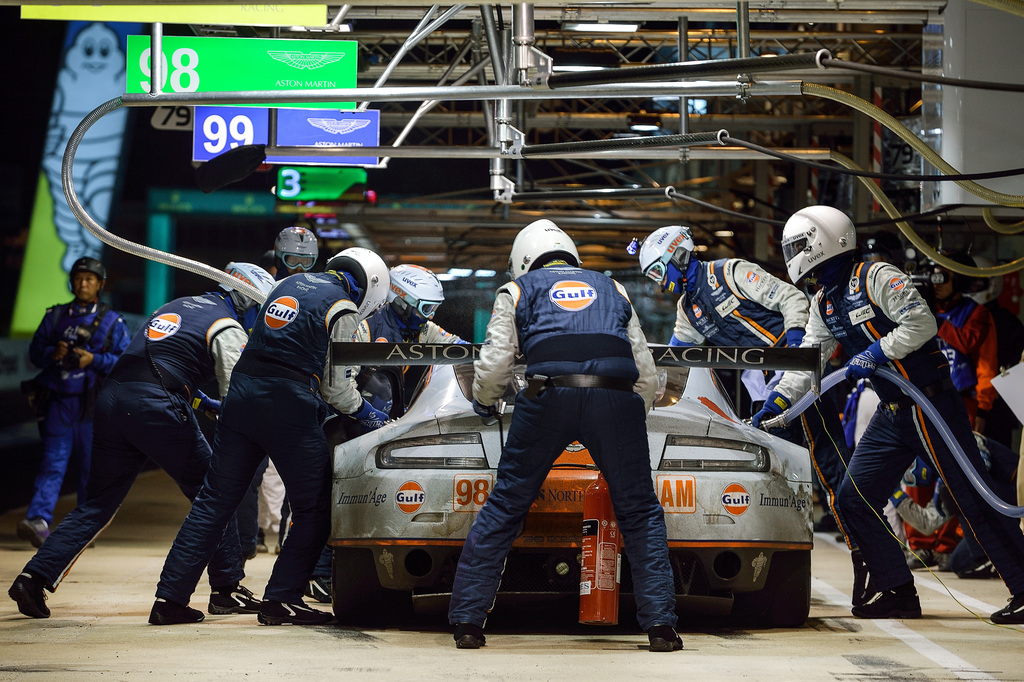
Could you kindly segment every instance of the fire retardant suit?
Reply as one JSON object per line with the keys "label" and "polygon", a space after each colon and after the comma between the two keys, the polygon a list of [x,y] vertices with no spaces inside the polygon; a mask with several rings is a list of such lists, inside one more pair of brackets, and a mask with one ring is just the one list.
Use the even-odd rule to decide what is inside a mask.
{"label": "fire retardant suit", "polygon": [[[799,345],[808,319],[808,298],[796,287],[775,277],[756,264],[733,257],[705,263],[691,258],[686,279],[686,295],[679,299],[673,341],[697,344],[705,342],[720,346],[782,347]],[[799,445],[806,444],[836,523],[851,547],[856,547],[846,531],[841,512],[834,498],[845,473],[850,454],[844,438],[838,410],[832,410],[826,400],[823,407],[809,409],[800,414],[800,420],[777,432],[778,436]],[[768,385],[778,381],[778,374]]]}
{"label": "fire retardant suit", "polygon": [[[1014,596],[1024,593],[1024,538],[1016,522],[994,510],[979,495],[956,463],[949,449],[920,407],[897,387],[876,375],[870,380],[881,401],[855,450],[837,497],[852,536],[865,551],[863,557],[880,593],[914,581],[899,545],[881,516],[883,506],[917,456],[935,464],[960,512],[965,534],[972,531]],[[905,274],[889,264],[852,261],[844,265],[812,300],[810,322],[802,345],[820,344],[824,357],[829,357],[839,343],[851,358],[878,342],[889,368],[901,374],[922,391],[941,416],[981,477],[993,488],[969,424],[964,404],[950,378],[949,364],[935,341],[936,323],[926,304]],[[806,373],[786,372],[777,389],[782,395],[796,399],[809,389],[810,379]]]}
{"label": "fire retardant suit", "polygon": [[[70,512],[26,566],[25,571],[42,578],[45,586],[53,592],[81,553],[109,523],[148,459],[166,471],[191,500],[200,490],[212,456],[190,404],[198,386],[216,380],[220,391],[226,394],[236,362],[248,338],[239,323],[230,296],[219,292],[175,299],[155,311],[147,327],[137,333],[105,381],[97,397],[93,464],[84,502]],[[211,586],[236,585],[244,576],[236,527],[233,520],[226,532],[217,534],[209,568]]]}
{"label": "fire retardant suit", "polygon": [[976,417],[981,416],[983,421],[993,406],[997,394],[991,379],[999,373],[998,344],[994,320],[987,308],[966,297],[960,296],[948,306],[937,301],[936,316],[941,322],[938,329],[938,343],[950,363],[952,381],[963,397],[974,429],[983,432],[982,424],[976,424]]}
{"label": "fire retardant suit", "polygon": [[585,445],[607,480],[615,513],[621,528],[632,570],[639,623],[645,631],[655,625],[676,626],[673,574],[669,562],[664,516],[652,483],[645,415],[653,403],[656,386],[655,366],[635,313],[621,285],[603,275],[555,261],[526,273],[498,290],[484,345],[475,364],[474,397],[482,405],[493,405],[505,391],[516,353],[521,351],[527,359],[527,378],[550,377],[546,386],[534,397],[527,397],[528,388],[518,395],[497,473],[497,482],[467,536],[453,588],[448,621],[483,626],[500,581],[506,556],[522,521],[557,456],[575,439]]}
{"label": "fire retardant suit", "polygon": [[269,454],[283,480],[291,501],[292,525],[274,568],[262,599],[287,604],[300,604],[309,579],[330,531],[330,453],[322,424],[328,415],[328,403],[344,414],[356,412],[363,401],[346,371],[333,372],[330,363],[331,342],[351,341],[358,322],[355,287],[344,276],[332,272],[295,274],[278,283],[261,309],[244,353],[239,361],[217,425],[211,470],[165,561],[156,594],[158,599],[187,605],[200,574],[214,552],[216,542],[249,485],[260,462]]}

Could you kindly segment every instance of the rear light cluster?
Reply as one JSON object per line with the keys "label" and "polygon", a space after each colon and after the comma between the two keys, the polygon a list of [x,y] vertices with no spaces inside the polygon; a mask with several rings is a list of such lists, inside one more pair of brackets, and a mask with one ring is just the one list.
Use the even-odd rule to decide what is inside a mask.
{"label": "rear light cluster", "polygon": [[458,433],[432,436],[425,436],[394,440],[378,446],[375,455],[376,467],[383,469],[441,469],[446,468],[469,469],[486,469],[488,466],[480,433]]}
{"label": "rear light cluster", "polygon": [[713,471],[734,472],[738,471],[759,472],[769,471],[771,462],[770,451],[763,446],[745,441],[702,436],[668,435],[658,469],[665,471]]}

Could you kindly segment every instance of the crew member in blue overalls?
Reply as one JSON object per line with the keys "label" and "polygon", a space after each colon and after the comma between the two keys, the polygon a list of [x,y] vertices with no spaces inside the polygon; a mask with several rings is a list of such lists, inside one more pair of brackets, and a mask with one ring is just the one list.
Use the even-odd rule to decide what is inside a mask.
{"label": "crew member in blue overalls", "polygon": [[[646,238],[639,251],[640,266],[645,275],[661,285],[663,291],[679,292],[675,325],[669,346],[677,346],[707,343],[718,346],[771,347],[799,347],[808,318],[808,299],[798,288],[775,277],[756,264],[739,258],[725,258],[706,263],[693,256],[694,244],[690,227],[677,225],[660,228]],[[826,503],[851,549],[854,572],[853,603],[863,603],[872,595],[869,577],[860,553],[846,531],[834,496],[843,478],[850,454],[844,438],[838,411],[826,408],[805,410],[798,421],[775,434],[795,444],[807,446],[826,497]],[[765,390],[772,388],[782,375],[776,373]],[[756,416],[752,425],[759,426]]]}
{"label": "crew member in blue overalls", "polygon": [[[93,464],[84,501],[65,517],[10,587],[9,594],[24,615],[39,618],[49,617],[42,588],[54,592],[81,553],[110,522],[140,472],[149,459],[165,470],[191,500],[200,489],[212,454],[190,406],[214,414],[220,402],[200,395],[195,387],[215,380],[222,394],[227,391],[234,366],[247,339],[238,319],[259,305],[246,294],[222,285],[223,291],[175,299],[154,312],[145,328],[138,331],[102,386],[97,398]],[[260,603],[240,582],[244,576],[235,524],[222,537],[208,572],[212,589],[208,608],[211,613],[253,613]],[[263,270],[248,263],[230,263],[226,271],[267,295],[274,280]]]}
{"label": "crew member in blue overalls", "polygon": [[[920,389],[941,416],[980,477],[993,487],[972,433],[964,404],[950,378],[949,364],[935,342],[936,319],[908,276],[890,264],[858,262],[852,258],[856,243],[855,227],[845,214],[829,206],[812,206],[796,212],[784,226],[782,247],[790,279],[796,284],[811,276],[822,287],[813,300],[803,347],[821,346],[823,357],[829,357],[839,343],[850,358],[845,371],[851,381],[872,376],[879,365],[891,368]],[[881,402],[855,449],[837,497],[852,536],[860,546],[878,592],[870,601],[851,610],[858,618],[919,618],[922,611],[911,573],[898,542],[880,514],[904,473],[919,456],[935,465],[960,511],[966,533],[972,531],[1013,595],[1005,607],[990,615],[993,623],[1024,624],[1024,537],[1015,521],[993,509],[972,486],[933,424],[925,420],[923,409],[888,380],[871,379]],[[786,372],[762,411],[764,416],[778,414],[808,389],[811,379],[805,372]]]}
{"label": "crew member in blue overalls", "polygon": [[645,415],[653,404],[657,383],[653,359],[634,310],[622,286],[605,275],[580,268],[580,258],[572,239],[549,220],[541,219],[523,228],[513,242],[508,268],[513,281],[498,289],[484,344],[474,366],[473,407],[485,419],[495,415],[494,405],[505,390],[517,352],[525,355],[529,385],[517,397],[508,436],[500,458],[495,486],[468,533],[454,580],[449,615],[458,649],[475,649],[485,644],[483,628],[497,591],[509,549],[550,468],[567,444],[577,440],[584,443],[607,481],[615,514],[622,531],[632,571],[639,625],[648,633],[651,651],[674,651],[683,648],[676,631],[675,594],[664,515],[652,483]]}
{"label": "crew member in blue overalls", "polygon": [[40,424],[43,447],[43,457],[26,515],[17,525],[18,536],[39,548],[49,534],[54,510],[69,462],[74,455],[78,468],[78,503],[83,502],[90,465],[93,429],[93,411],[96,392],[101,379],[106,376],[131,339],[122,317],[99,299],[107,277],[105,267],[97,259],[85,257],[74,262],[69,276],[74,302],[49,308],[33,337],[29,350],[31,362],[43,370],[34,381],[34,406],[42,417]]}
{"label": "crew member in blue overalls", "polygon": [[328,403],[343,414],[351,414],[367,429],[380,428],[388,416],[372,407],[359,395],[349,371],[334,372],[331,355],[332,343],[352,341],[357,323],[385,303],[389,273],[381,257],[368,249],[355,247],[343,251],[328,261],[325,273],[304,273],[290,276],[278,283],[262,307],[244,353],[238,363],[217,425],[211,469],[166,559],[157,589],[153,612],[162,614],[160,624],[201,622],[204,614],[187,606],[200,575],[261,461],[267,456],[275,463],[288,491],[292,507],[292,528],[276,561],[258,615],[259,623],[314,625],[330,621],[331,614],[307,607],[301,599],[330,530],[331,455],[322,425],[328,414]]}
{"label": "crew member in blue overalls", "polygon": [[[461,338],[448,332],[432,321],[444,298],[443,286],[434,273],[418,265],[401,264],[389,270],[390,286],[388,293],[388,304],[359,324],[354,341],[362,343],[376,342],[388,343],[466,344]],[[360,367],[352,370],[356,378],[356,384],[364,398],[375,408],[396,419],[403,414],[405,389],[410,383],[406,375],[408,367]],[[314,570],[305,594],[321,603],[331,603],[332,555],[330,548],[325,546]],[[343,440],[360,435],[357,429],[344,429]],[[400,404],[394,405],[396,398]]]}

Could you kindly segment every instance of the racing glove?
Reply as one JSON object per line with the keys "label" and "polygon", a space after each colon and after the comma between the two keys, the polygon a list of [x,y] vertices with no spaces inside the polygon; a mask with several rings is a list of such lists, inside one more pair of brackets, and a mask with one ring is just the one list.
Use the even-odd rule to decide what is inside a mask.
{"label": "racing glove", "polygon": [[673,347],[685,347],[692,346],[692,343],[681,340],[673,334],[670,338],[668,346]]}
{"label": "racing glove", "polygon": [[375,430],[383,426],[387,422],[389,418],[388,414],[374,408],[369,402],[364,399],[360,410],[350,415],[357,420],[365,433]]}
{"label": "racing glove", "polygon": [[875,371],[879,364],[886,364],[889,360],[881,350],[880,341],[875,341],[868,348],[854,356],[846,365],[846,378],[851,381],[855,382],[856,380],[869,378]]}
{"label": "racing glove", "polygon": [[908,486],[925,487],[930,487],[935,481],[935,471],[931,465],[919,456],[915,461],[915,465],[904,474],[903,480]]}
{"label": "racing glove", "polygon": [[496,408],[492,405],[483,405],[474,398],[472,402],[474,411],[482,420],[485,425],[492,425],[497,422],[498,416]]}
{"label": "racing glove", "polygon": [[761,422],[766,419],[781,415],[791,404],[788,398],[776,391],[772,391],[766,399],[761,410],[753,416],[751,422],[754,427],[758,428]]}
{"label": "racing glove", "polygon": [[198,390],[196,396],[192,402],[192,408],[203,413],[212,420],[216,420],[219,416],[222,405],[222,401],[211,398]]}
{"label": "racing glove", "polygon": [[889,501],[893,504],[894,509],[898,509],[901,503],[911,498],[907,494],[902,488],[895,490],[895,492],[890,496]]}
{"label": "racing glove", "polygon": [[804,330],[796,328],[785,331],[786,345],[790,348],[798,348],[803,340],[804,334]]}

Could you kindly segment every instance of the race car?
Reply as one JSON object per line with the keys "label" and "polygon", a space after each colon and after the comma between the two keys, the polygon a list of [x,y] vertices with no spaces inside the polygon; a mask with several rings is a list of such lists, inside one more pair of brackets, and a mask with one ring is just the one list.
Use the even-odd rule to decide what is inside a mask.
{"label": "race car", "polygon": [[[731,617],[754,626],[795,627],[806,621],[810,602],[810,552],[812,548],[812,471],[807,450],[742,423],[713,371],[705,368],[659,368],[659,395],[648,421],[652,481],[664,508],[679,612]],[[492,488],[516,392],[526,384],[519,367],[502,401],[502,419],[489,427],[472,411],[472,364],[431,367],[413,393],[407,413],[382,428],[335,446],[332,500],[333,606],[339,622],[354,624],[378,623],[405,611],[443,613],[447,607],[459,556],[469,529]],[[560,598],[579,594],[584,490],[598,477],[584,440],[568,444],[541,488],[508,558],[496,601]],[[627,597],[633,592],[626,555],[621,573],[621,593]]]}

